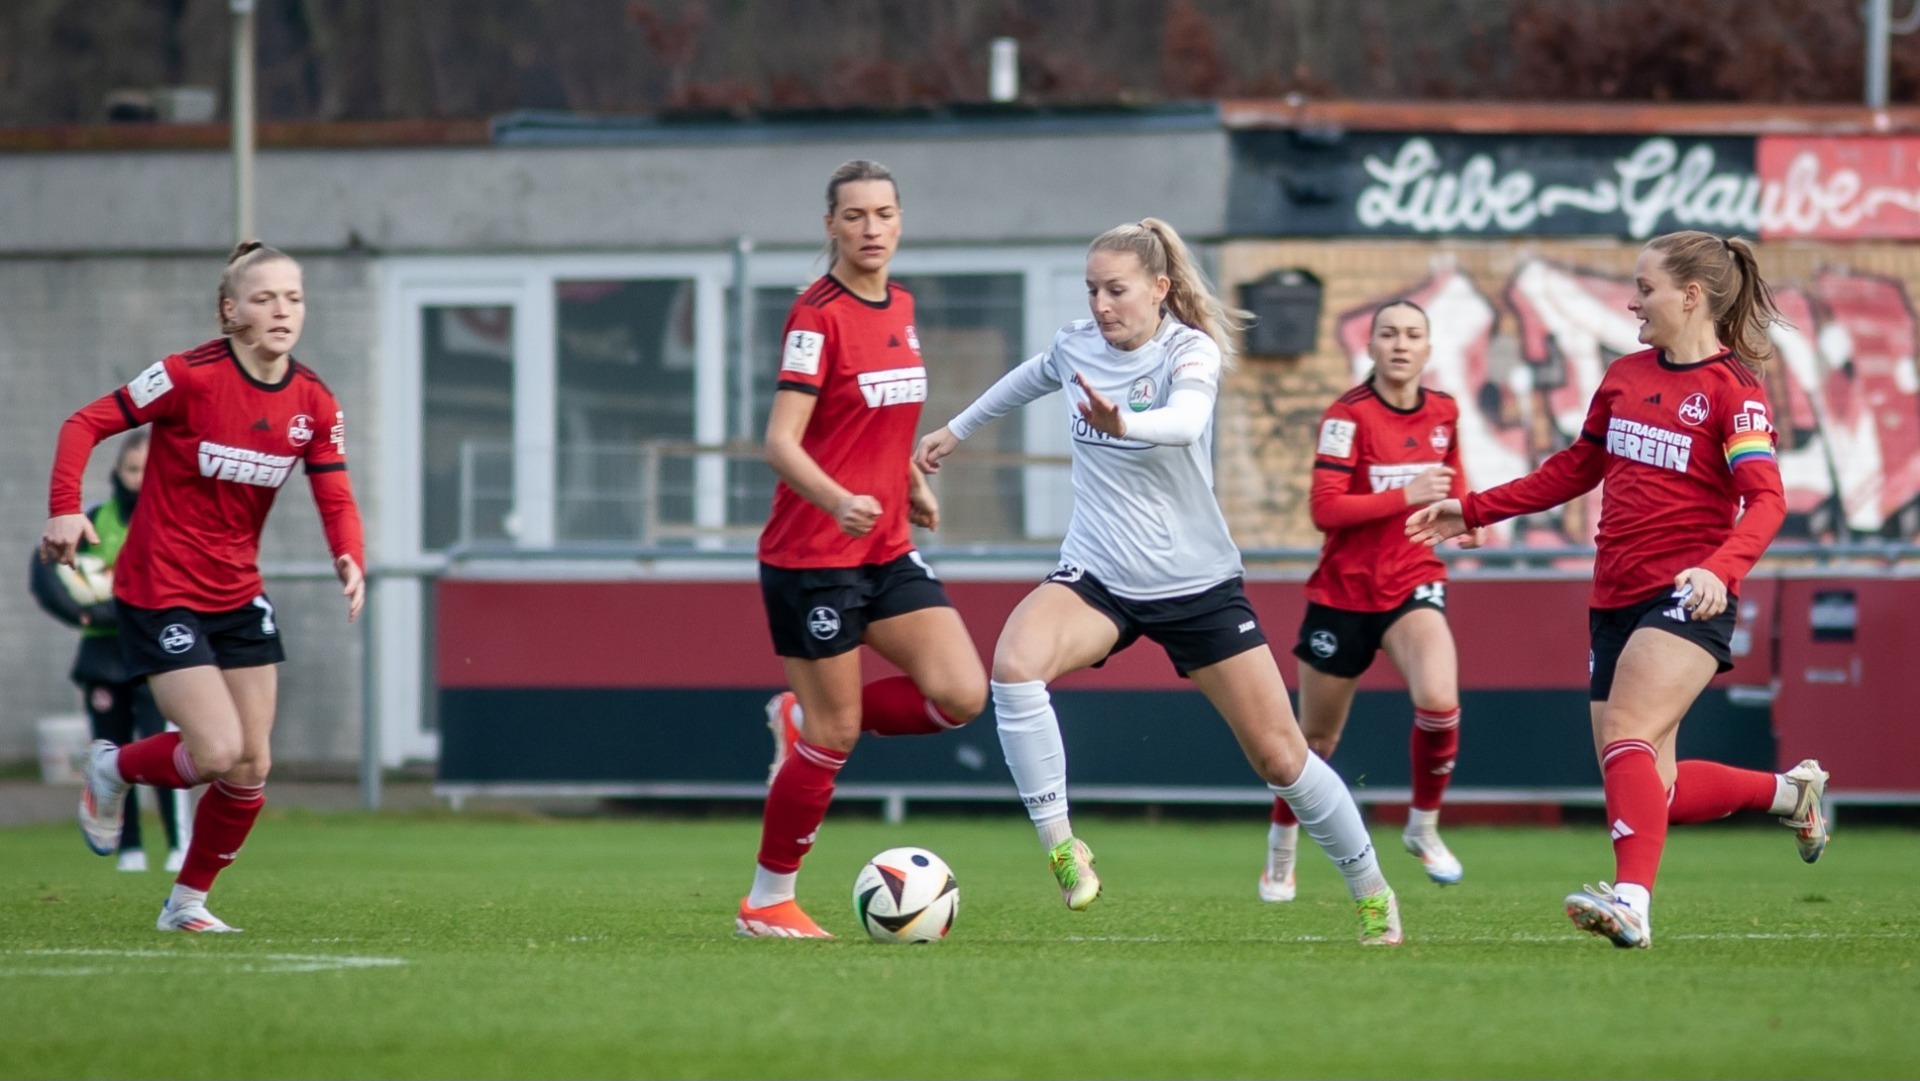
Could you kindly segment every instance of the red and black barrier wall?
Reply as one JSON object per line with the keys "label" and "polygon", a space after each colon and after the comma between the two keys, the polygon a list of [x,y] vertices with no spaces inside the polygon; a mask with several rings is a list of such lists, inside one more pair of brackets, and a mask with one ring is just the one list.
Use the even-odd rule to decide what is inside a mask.
{"label": "red and black barrier wall", "polygon": [[[770,747],[761,706],[783,684],[754,581],[512,581],[448,578],[438,583],[435,661],[445,783],[744,783],[764,780]],[[1903,613],[1920,609],[1920,579],[1760,577],[1750,579],[1736,625],[1737,667],[1702,695],[1682,729],[1680,752],[1762,769],[1816,755],[1833,770],[1836,791],[1920,794],[1920,743],[1900,706],[1920,688],[1920,665],[1901,624]],[[1584,578],[1468,578],[1449,587],[1449,614],[1461,656],[1463,735],[1456,787],[1508,788],[1597,787],[1588,715]],[[1223,722],[1150,643],[1142,642],[1098,669],[1068,676],[1055,689],[1075,784],[1247,787],[1256,783]],[[990,710],[967,729],[937,738],[866,740],[843,776],[848,782],[914,784],[1008,784]],[[1406,787],[1409,707],[1398,673],[1382,657],[1365,677],[1335,764],[1355,786]],[[1005,618],[1032,582],[950,582],[949,591],[986,657]],[[1291,685],[1297,663],[1288,654],[1306,601],[1299,582],[1254,581],[1248,589]]]}

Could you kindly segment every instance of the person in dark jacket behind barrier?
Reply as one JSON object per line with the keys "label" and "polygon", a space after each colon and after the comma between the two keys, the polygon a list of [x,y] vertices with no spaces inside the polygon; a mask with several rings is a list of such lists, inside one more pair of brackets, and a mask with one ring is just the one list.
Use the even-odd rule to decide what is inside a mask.
{"label": "person in dark jacket behind barrier", "polygon": [[[70,677],[81,690],[93,737],[123,744],[164,731],[165,722],[144,679],[129,679],[118,639],[117,618],[111,592],[112,570],[137,503],[148,452],[148,432],[143,428],[132,432],[121,444],[112,471],[112,497],[86,511],[101,542],[81,547],[78,568],[40,562],[36,553],[30,561],[32,595],[47,613],[82,633]],[[123,871],[147,871],[134,793],[129,792],[125,823],[118,851],[118,868]],[[184,858],[184,845],[179,834],[178,796],[172,790],[161,793],[159,810],[169,847],[166,870],[178,871]]]}

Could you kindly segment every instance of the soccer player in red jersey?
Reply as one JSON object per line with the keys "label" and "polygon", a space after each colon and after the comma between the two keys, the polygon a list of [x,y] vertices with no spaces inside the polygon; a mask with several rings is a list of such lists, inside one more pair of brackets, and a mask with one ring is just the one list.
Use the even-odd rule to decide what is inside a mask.
{"label": "soccer player in red jersey", "polygon": [[1655,238],[1639,254],[1629,309],[1641,320],[1640,340],[1652,348],[1614,361],[1595,393],[1579,438],[1532,474],[1488,491],[1433,503],[1408,518],[1408,535],[1430,545],[1473,528],[1556,506],[1604,482],[1590,617],[1591,713],[1616,861],[1614,881],[1570,894],[1564,908],[1577,927],[1628,948],[1650,945],[1650,899],[1669,824],[1707,821],[1741,811],[1769,811],[1794,831],[1800,857],[1815,862],[1829,836],[1821,805],[1827,774],[1811,759],[1782,774],[1737,769],[1706,761],[1676,761],[1674,742],[1681,718],[1714,675],[1731,667],[1730,639],[1739,585],[1781,525],[1785,509],[1769,407],[1757,371],[1772,352],[1765,329],[1779,318],[1750,245],[1687,230]]}
{"label": "soccer player in red jersey", "polygon": [[263,805],[282,645],[256,563],[261,527],[280,487],[303,462],[352,619],[364,603],[362,527],[346,472],[343,413],[316,373],[291,358],[306,317],[300,267],[286,254],[250,241],[236,248],[219,283],[217,308],[223,336],[155,363],[126,385],[73,414],[61,429],[51,477],[50,515],[39,546],[42,560],[72,563],[79,540],[99,541],[80,507],[81,480],[91,449],[106,437],[149,423],[153,434],[140,505],[116,564],[114,591],[129,676],[146,677],[163,715],[181,729],[118,746],[99,740],[90,746],[78,819],[90,848],[104,856],[118,845],[127,788],[136,783],[170,789],[209,785],[199,804],[183,868],[156,924],[161,931],[228,932],[236,930],[208,912],[205,901],[217,874],[237,856]]}
{"label": "soccer player in red jersey", "polygon": [[[766,432],[767,459],[781,478],[759,547],[760,576],[773,642],[792,689],[774,697],[767,710],[776,750],[754,882],[736,917],[736,933],[746,937],[831,938],[795,902],[797,873],[831,801],[836,775],[863,731],[885,736],[934,733],[966,724],[985,707],[986,673],[963,623],[933,572],[912,546],[908,524],[937,528],[939,504],[910,457],[927,384],[910,294],[888,276],[901,228],[899,192],[890,172],[876,162],[854,160],[836,169],[827,186],[828,271],[794,303],[785,328],[779,381]],[[864,643],[907,674],[862,684],[859,646]]]}
{"label": "soccer player in red jersey", "polygon": [[[1313,752],[1330,760],[1350,714],[1357,683],[1382,648],[1408,683],[1414,712],[1411,740],[1412,800],[1403,842],[1436,884],[1458,883],[1463,868],[1436,833],[1440,804],[1455,762],[1460,717],[1456,649],[1445,615],[1446,566],[1429,548],[1411,542],[1404,533],[1405,512],[1466,491],[1458,440],[1458,407],[1452,396],[1419,385],[1432,350],[1427,313],[1410,301],[1398,300],[1375,311],[1367,349],[1375,367],[1367,380],[1332,403],[1320,422],[1310,500],[1314,523],[1326,533],[1321,560],[1307,583],[1308,608],[1293,652],[1300,660],[1301,727]],[[1285,799],[1275,798],[1259,895],[1266,902],[1285,902],[1294,899],[1298,820]],[[1461,539],[1465,548],[1479,545],[1479,531]]]}

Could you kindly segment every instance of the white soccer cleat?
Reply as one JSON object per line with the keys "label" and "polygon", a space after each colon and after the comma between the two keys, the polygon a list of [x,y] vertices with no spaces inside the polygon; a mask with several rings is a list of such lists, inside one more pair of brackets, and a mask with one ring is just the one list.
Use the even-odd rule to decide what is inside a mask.
{"label": "white soccer cleat", "polygon": [[1810,864],[1818,860],[1830,836],[1823,807],[1824,791],[1829,775],[1814,759],[1802,761],[1783,776],[1799,790],[1792,816],[1780,819],[1781,823],[1794,830],[1797,848],[1803,861]]}
{"label": "white soccer cleat", "polygon": [[130,786],[107,769],[104,757],[116,750],[115,745],[105,740],[94,740],[85,753],[82,790],[78,811],[78,821],[87,845],[95,854],[103,856],[112,855],[118,850],[123,824],[124,799]]}
{"label": "white soccer cleat", "polygon": [[190,902],[177,903],[170,899],[163,907],[156,923],[157,930],[164,932],[227,933],[240,933],[241,929],[230,926],[211,914],[202,903]]}
{"label": "white soccer cleat", "polygon": [[765,707],[766,722],[774,744],[774,752],[768,775],[768,784],[771,785],[800,735],[799,709],[797,697],[792,691],[782,691],[769,699]]}
{"label": "white soccer cleat", "polygon": [[1597,888],[1588,884],[1579,892],[1569,895],[1565,901],[1565,913],[1579,929],[1609,940],[1618,948],[1649,948],[1651,936],[1647,918],[1615,893],[1611,885],[1603,881]]}
{"label": "white soccer cleat", "polygon": [[1380,893],[1361,898],[1357,902],[1357,909],[1360,919],[1359,944],[1364,947],[1401,945],[1404,939],[1396,894],[1389,888]]}
{"label": "white soccer cleat", "polygon": [[1296,881],[1293,869],[1289,867],[1283,875],[1277,878],[1273,874],[1273,870],[1270,866],[1263,869],[1258,885],[1258,893],[1261,900],[1268,903],[1283,903],[1293,901],[1297,894]]}
{"label": "white soccer cleat", "polygon": [[1463,877],[1463,866],[1434,831],[1408,831],[1403,834],[1403,843],[1407,851],[1420,860],[1429,879],[1438,885],[1445,886],[1459,883]]}
{"label": "white soccer cleat", "polygon": [[117,862],[117,870],[123,872],[145,872],[149,869],[146,855],[144,851],[139,849],[127,849],[120,851]]}

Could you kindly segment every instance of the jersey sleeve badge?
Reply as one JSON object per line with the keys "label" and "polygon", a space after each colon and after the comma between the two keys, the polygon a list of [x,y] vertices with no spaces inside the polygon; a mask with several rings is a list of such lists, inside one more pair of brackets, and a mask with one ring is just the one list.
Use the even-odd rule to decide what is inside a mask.
{"label": "jersey sleeve badge", "polygon": [[127,384],[126,390],[135,407],[143,409],[175,387],[163,361],[157,361]]}
{"label": "jersey sleeve badge", "polygon": [[1354,421],[1335,418],[1326,418],[1322,423],[1316,454],[1327,457],[1340,458],[1350,458],[1353,453],[1353,442],[1357,427]]}
{"label": "jersey sleeve badge", "polygon": [[824,335],[816,331],[804,330],[793,330],[787,334],[783,350],[781,371],[807,376],[817,376],[824,344]]}

